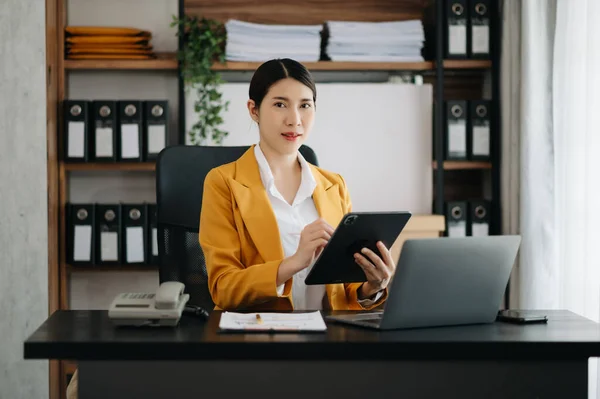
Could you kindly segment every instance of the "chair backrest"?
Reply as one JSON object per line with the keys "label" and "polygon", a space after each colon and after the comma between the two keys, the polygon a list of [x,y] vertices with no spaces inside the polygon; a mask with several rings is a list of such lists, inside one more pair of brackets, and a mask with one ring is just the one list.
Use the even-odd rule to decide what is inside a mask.
{"label": "chair backrest", "polygon": [[[186,292],[190,294],[190,304],[200,306],[210,311],[214,306],[208,287],[205,260],[198,238],[200,213],[203,195],[203,188],[205,177],[210,170],[221,165],[236,161],[250,146],[232,146],[228,147],[212,146],[168,146],[157,157],[156,172],[157,219],[159,258],[159,283],[167,281],[181,281],[186,287]],[[309,163],[318,166],[316,155],[311,148],[303,145],[299,150]]]}

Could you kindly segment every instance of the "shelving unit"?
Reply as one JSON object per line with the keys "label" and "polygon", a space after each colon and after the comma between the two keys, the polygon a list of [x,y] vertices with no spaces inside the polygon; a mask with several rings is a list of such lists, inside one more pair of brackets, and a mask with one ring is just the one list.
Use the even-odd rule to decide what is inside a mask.
{"label": "shelving unit", "polygon": [[75,171],[154,171],[156,166],[154,162],[142,162],[138,163],[65,163],[62,167],[66,172]]}
{"label": "shelving unit", "polygon": [[[155,163],[144,162],[142,163],[78,163],[64,164],[63,168],[66,172],[77,171],[155,171]],[[445,170],[478,169],[492,169],[492,162],[476,161],[444,161],[443,166]],[[437,161],[432,161],[433,168],[437,168]]]}
{"label": "shelving unit", "polygon": [[118,271],[122,272],[139,271],[157,271],[159,266],[155,265],[142,265],[138,266],[134,265],[106,265],[90,267],[76,266],[66,264],[66,269],[67,273],[78,272],[100,273],[105,272],[111,272]]}
{"label": "shelving unit", "polygon": [[[68,198],[68,186],[71,172],[155,172],[155,162],[133,163],[64,163],[60,155],[63,141],[62,101],[68,98],[67,73],[85,71],[122,71],[150,73],[154,71],[172,71],[178,81],[179,111],[179,136],[183,137],[184,115],[182,103],[183,84],[178,74],[179,67],[175,52],[160,53],[155,60],[64,60],[64,30],[67,20],[67,0],[46,0],[49,21],[55,24],[48,24],[48,62],[50,82],[48,137],[49,236],[57,238],[49,240],[50,311],[69,308],[68,278],[73,272],[91,273],[156,270],[157,266],[120,266],[84,267],[68,265],[66,261],[66,224],[64,211]],[[444,160],[441,144],[434,149],[434,197],[443,200],[448,193],[447,176],[451,173],[453,182],[463,176],[471,191],[477,191],[479,175],[490,172],[494,217],[492,235],[500,231],[499,214],[499,144],[498,55],[496,50],[491,60],[444,60],[438,48],[435,60],[420,62],[339,62],[323,61],[304,64],[312,71],[406,71],[425,74],[425,82],[434,84],[434,101],[439,104],[445,99],[460,96],[466,99],[481,98],[483,73],[492,73],[492,101],[495,118],[492,124],[492,158],[490,162]],[[425,2],[410,0],[345,1],[334,0],[315,6],[283,1],[285,6],[280,2],[245,3],[233,0],[177,0],[179,12],[224,21],[229,17],[262,23],[298,23],[297,13],[303,14],[302,24],[322,23],[327,20],[349,20],[382,21],[398,19],[421,19]],[[63,398],[66,387],[66,376],[74,371],[76,365],[72,362],[62,362],[61,367],[51,364],[51,399]],[[254,71],[261,63],[251,62],[229,62],[214,65],[214,69],[221,71]],[[436,107],[433,133],[440,143],[443,129],[440,107]],[[443,214],[442,203],[438,201],[433,213]],[[497,47],[498,37],[497,30],[493,30],[492,40]],[[436,4],[437,11],[441,10],[441,4]]]}
{"label": "shelving unit", "polygon": [[67,59],[64,63],[66,70],[172,70],[176,71],[178,67],[178,62],[174,53],[157,53],[157,58],[145,60],[101,60],[103,59],[96,60],[92,59],[80,60],[75,60]]}
{"label": "shelving unit", "polygon": [[[178,62],[175,53],[159,53],[157,59],[141,60],[65,60],[65,70],[178,70]],[[321,61],[317,62],[304,62],[305,67],[313,71],[435,71],[435,62],[431,61],[417,62],[348,62]],[[493,64],[488,60],[444,60],[442,66],[446,69],[466,70],[471,69],[489,69]],[[253,71],[261,64],[257,62],[227,62],[223,64],[215,63],[214,70],[223,71]]]}
{"label": "shelving unit", "polygon": [[[443,161],[443,170],[456,170],[477,169],[492,169],[492,162],[474,161]],[[436,169],[438,168],[438,164],[435,160],[432,163],[433,168]]]}
{"label": "shelving unit", "polygon": [[[302,64],[312,71],[417,71],[415,72],[435,70],[435,63],[430,61],[420,62],[348,62],[320,61],[318,62],[306,62]],[[482,69],[491,68],[491,62],[484,60],[444,60],[444,68],[451,69]],[[215,64],[214,69],[221,71],[233,71],[254,70],[261,64],[254,62],[227,62],[224,64]]]}

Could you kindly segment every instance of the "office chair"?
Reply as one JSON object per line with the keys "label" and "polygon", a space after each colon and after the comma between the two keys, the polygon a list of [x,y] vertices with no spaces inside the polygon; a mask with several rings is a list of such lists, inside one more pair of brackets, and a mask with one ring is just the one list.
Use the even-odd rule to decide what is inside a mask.
{"label": "office chair", "polygon": [[[159,255],[159,283],[167,281],[181,281],[190,295],[189,305],[199,307],[209,311],[215,307],[208,289],[205,259],[198,239],[200,215],[205,177],[210,170],[218,166],[237,160],[250,146],[241,146],[222,147],[216,146],[187,146],[182,145],[168,147],[161,151],[157,159],[156,168],[157,214],[157,228]],[[302,145],[299,151],[309,163],[318,166],[315,152],[309,147]]]}

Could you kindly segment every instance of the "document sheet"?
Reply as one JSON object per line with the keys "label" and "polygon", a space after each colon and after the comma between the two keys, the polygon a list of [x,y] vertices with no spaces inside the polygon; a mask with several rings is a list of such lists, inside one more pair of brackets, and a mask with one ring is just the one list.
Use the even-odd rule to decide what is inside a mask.
{"label": "document sheet", "polygon": [[327,328],[320,311],[304,313],[248,313],[226,312],[222,313],[219,325],[220,330],[239,331],[326,331]]}

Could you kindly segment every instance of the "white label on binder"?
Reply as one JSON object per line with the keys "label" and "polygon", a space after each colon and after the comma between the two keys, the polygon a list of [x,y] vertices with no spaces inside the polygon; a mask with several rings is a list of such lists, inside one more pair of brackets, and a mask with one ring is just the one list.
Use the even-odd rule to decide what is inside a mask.
{"label": "white label on binder", "polygon": [[448,52],[451,54],[462,55],[466,55],[467,49],[467,34],[466,25],[463,24],[459,25],[449,25],[449,41]]}
{"label": "white label on binder", "polygon": [[465,237],[466,235],[466,222],[464,221],[461,221],[457,222],[450,222],[448,226],[448,237]]}
{"label": "white label on binder", "polygon": [[123,159],[134,158],[139,158],[140,154],[139,145],[139,126],[136,124],[121,124],[121,156]]}
{"label": "white label on binder", "polygon": [[113,128],[96,128],[95,133],[95,157],[113,157]]}
{"label": "white label on binder", "polygon": [[84,157],[85,153],[85,123],[83,122],[70,121],[68,124],[67,136],[68,144],[68,157],[79,158]]}
{"label": "white label on binder", "polygon": [[166,143],[165,142],[165,125],[152,125],[148,127],[148,154],[158,154],[161,150],[165,148]]}
{"label": "white label on binder", "polygon": [[134,227],[126,227],[126,263],[137,263],[144,262],[144,240],[143,227]]}
{"label": "white label on binder", "polygon": [[102,232],[100,237],[101,243],[101,252],[100,256],[102,261],[118,261],[118,232]]}
{"label": "white label on binder", "polygon": [[92,227],[88,225],[74,225],[74,237],[73,260],[76,261],[87,262],[91,261]]}
{"label": "white label on binder", "polygon": [[488,236],[489,234],[489,227],[488,223],[473,223],[472,226],[472,236]]}
{"label": "white label on binder", "polygon": [[460,121],[450,122],[448,129],[448,150],[450,154],[457,155],[466,155],[466,123],[462,120]]}
{"label": "white label on binder", "polygon": [[158,245],[157,228],[152,228],[152,255],[154,256],[158,256]]}
{"label": "white label on binder", "polygon": [[479,155],[488,156],[490,153],[490,130],[488,126],[481,126],[477,127],[473,127],[473,147],[472,149],[473,155]]}
{"label": "white label on binder", "polygon": [[489,26],[475,25],[472,28],[472,53],[477,54],[489,54]]}

